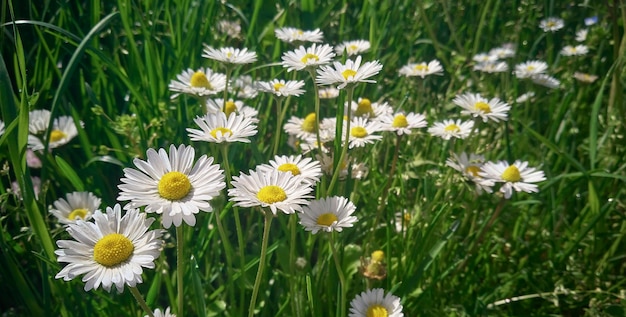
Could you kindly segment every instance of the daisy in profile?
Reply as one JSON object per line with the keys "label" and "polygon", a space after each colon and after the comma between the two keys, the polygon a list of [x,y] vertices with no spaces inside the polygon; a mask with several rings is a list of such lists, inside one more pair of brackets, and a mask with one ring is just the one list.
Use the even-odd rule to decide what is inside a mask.
{"label": "daisy in profile", "polygon": [[479,195],[484,191],[488,193],[493,193],[492,187],[496,184],[492,179],[485,179],[478,174],[482,171],[482,167],[485,161],[484,156],[471,153],[469,156],[464,151],[459,155],[452,153],[452,157],[446,160],[446,165],[460,172],[464,178],[474,183],[476,187],[476,191]]}
{"label": "daisy in profile", "polygon": [[356,216],[352,216],[356,209],[355,205],[345,197],[333,196],[310,201],[310,203],[302,208],[302,212],[297,214],[301,221],[299,223],[308,231],[315,235],[318,231],[330,232],[334,231],[341,232],[343,228],[352,227],[357,220]]}
{"label": "daisy in profile", "polygon": [[286,133],[293,135],[301,139],[304,139],[310,137],[316,137],[318,129],[316,115],[314,112],[308,114],[305,118],[300,118],[293,115],[283,127]]}
{"label": "daisy in profile", "polygon": [[371,144],[378,140],[382,140],[382,135],[375,134],[384,130],[380,122],[375,121],[360,117],[354,117],[351,123],[350,131],[348,131],[349,136],[349,148],[351,149],[355,147],[363,147],[367,144]]}
{"label": "daisy in profile", "polygon": [[277,97],[299,96],[305,92],[302,88],[304,85],[304,81],[300,80],[296,81],[290,80],[286,81],[284,80],[274,79],[268,82],[261,81],[257,82],[258,91],[263,92],[270,93]]}
{"label": "daisy in profile", "polygon": [[145,213],[156,213],[162,215],[162,223],[165,228],[169,228],[173,223],[177,228],[184,222],[193,227],[196,222],[195,215],[200,211],[208,212],[213,211],[209,201],[219,195],[226,185],[223,172],[217,164],[213,164],[213,158],[203,155],[194,163],[195,149],[190,146],[181,145],[177,148],[172,144],[169,150],[169,155],[162,147],[158,152],[152,148],[147,151],[147,161],[136,159],[133,162],[138,169],[124,168],[124,176],[121,180],[122,184],[117,187],[121,190],[118,201],[129,201],[125,208],[137,208],[145,206]]}
{"label": "daisy in profile", "polygon": [[232,65],[235,64],[247,64],[255,62],[257,58],[256,52],[249,52],[247,48],[240,49],[231,47],[227,47],[216,49],[208,45],[204,44],[204,49],[202,54],[202,58],[203,57],[217,61]]}
{"label": "daisy in profile", "polygon": [[552,89],[556,89],[560,87],[560,81],[553,77],[545,74],[541,74],[531,77],[532,82],[539,85]]}
{"label": "daisy in profile", "polygon": [[251,107],[244,104],[243,101],[230,99],[224,104],[223,99],[219,98],[214,99],[207,99],[206,104],[206,114],[216,114],[223,111],[227,117],[234,113],[239,114],[244,116],[252,118],[254,123],[258,123],[258,111]]}
{"label": "daisy in profile", "polygon": [[448,119],[441,122],[435,122],[428,130],[429,133],[434,136],[440,137],[445,140],[450,140],[451,138],[455,138],[464,139],[468,137],[472,131],[474,125],[474,121],[468,121],[462,122],[459,118],[457,121]]}
{"label": "daisy in profile", "polygon": [[78,220],[89,220],[94,212],[99,209],[102,200],[90,192],[73,192],[67,194],[65,198],[61,198],[52,203],[54,207],[50,207],[49,212],[56,217],[57,217],[59,222],[63,224],[69,224],[74,223]]}
{"label": "daisy in profile", "polygon": [[80,275],[85,274],[82,280],[85,284],[84,290],[98,289],[101,285],[108,293],[114,284],[119,293],[123,293],[124,285],[134,287],[142,281],[143,268],[153,269],[155,265],[154,261],[160,256],[162,243],[161,237],[163,230],[148,230],[155,218],[146,218],[146,214],[141,212],[137,209],[130,209],[122,216],[121,206],[117,204],[112,208],[107,206],[106,213],[96,210],[93,216],[94,222],[80,220],[68,226],[67,231],[75,240],[60,240],[56,242],[59,248],[54,252],[58,257],[58,262],[69,263],[54,277],[69,281]]}
{"label": "daisy in profile", "polygon": [[229,85],[229,92],[235,93],[238,98],[249,99],[253,98],[257,96],[257,87],[255,82],[250,75],[241,75],[231,81],[231,85]]}
{"label": "daisy in profile", "polygon": [[[75,123],[72,117],[68,116],[60,116],[62,117],[55,118],[53,122],[53,126],[50,133],[48,148],[51,149],[59,147],[66,144],[79,134]],[[45,147],[44,142],[46,136],[41,134],[41,138],[33,135],[28,135],[28,146],[34,151],[43,150]],[[47,122],[44,131],[47,131]],[[78,123],[82,126],[82,122]]]}
{"label": "daisy in profile", "polygon": [[490,120],[495,122],[507,120],[507,114],[511,106],[497,98],[493,98],[489,100],[483,97],[479,94],[465,93],[466,94],[457,95],[451,102],[464,109],[460,112],[463,114],[468,114],[474,117],[481,117],[484,123]]}
{"label": "daisy in profile", "polygon": [[351,108],[353,116],[367,118],[371,120],[377,118],[387,115],[391,114],[393,111],[392,107],[386,102],[371,102],[371,100],[367,98],[358,98],[358,100],[352,102]]}
{"label": "daisy in profile", "polygon": [[535,95],[535,92],[531,91],[526,93],[525,93],[517,97],[515,101],[517,102],[515,103],[524,103],[533,99]]}
{"label": "daisy in profile", "polygon": [[389,293],[385,294],[383,288],[375,288],[363,292],[358,295],[350,302],[349,317],[366,317],[377,316],[398,317],[402,317],[404,316],[402,312],[403,307],[400,302],[400,298]]}
{"label": "daisy in profile", "polygon": [[335,56],[332,46],[327,44],[321,45],[314,44],[311,46],[306,48],[301,46],[293,51],[290,51],[283,54],[282,58],[282,66],[286,68],[288,72],[295,70],[300,71],[308,68],[313,69],[321,65],[329,64]]}
{"label": "daisy in profile", "polygon": [[499,60],[509,58],[511,58],[515,56],[515,50],[513,45],[509,44],[505,44],[505,45],[490,50],[488,54],[494,56]]}
{"label": "daisy in profile", "polygon": [[275,30],[275,34],[278,39],[282,41],[287,43],[302,42],[323,42],[323,32],[318,28],[314,30],[309,30],[305,31],[297,28],[291,27],[283,27]]}
{"label": "daisy in profile", "polygon": [[204,97],[216,94],[224,90],[226,83],[226,75],[219,73],[215,73],[209,68],[201,68],[195,71],[193,69],[189,68],[176,76],[178,80],[172,80],[168,87],[170,91],[174,92],[171,97],[171,99],[177,98],[181,93],[197,97]]}
{"label": "daisy in profile", "polygon": [[588,47],[585,45],[578,45],[574,46],[568,45],[561,50],[560,54],[564,56],[579,56],[586,55],[589,51]]}
{"label": "daisy in profile", "polygon": [[380,121],[383,127],[387,131],[392,131],[399,135],[407,134],[411,134],[414,129],[422,128],[427,126],[427,123],[423,114],[416,114],[411,112],[407,113],[400,112],[393,115],[388,115],[381,117]]}
{"label": "daisy in profile", "polygon": [[[170,307],[167,307],[167,309],[163,311],[159,309],[160,308],[155,309],[153,313],[154,317],[176,317],[176,315],[171,313],[170,311]],[[144,317],[149,317],[149,315],[145,315]]]}
{"label": "daisy in profile", "polygon": [[44,133],[47,129],[50,121],[51,115],[51,111],[44,109],[39,110],[33,110],[29,112],[29,130],[30,134],[37,135]]}
{"label": "daisy in profile", "polygon": [[499,73],[508,71],[508,66],[506,62],[496,61],[494,62],[486,62],[477,64],[473,66],[473,70],[488,73]]}
{"label": "daisy in profile", "polygon": [[[335,170],[334,163],[334,153],[328,154],[324,152],[319,153],[321,154],[316,154],[316,159],[320,162],[322,170],[326,175],[332,176]],[[345,179],[348,175],[348,168],[352,160],[347,154],[343,161],[339,165],[340,170],[339,179]]]}
{"label": "daisy in profile", "polygon": [[590,74],[578,72],[575,72],[573,75],[574,78],[581,82],[586,83],[592,83],[598,79],[598,76]]}
{"label": "daisy in profile", "polygon": [[235,206],[248,207],[253,207],[257,206],[265,208],[269,207],[274,216],[280,210],[287,214],[291,214],[302,210],[302,205],[308,204],[307,199],[313,198],[310,194],[312,190],[309,184],[302,182],[300,178],[294,176],[290,173],[286,173],[275,170],[266,172],[250,170],[250,175],[242,174],[238,176],[233,176],[232,188],[228,190],[229,199],[235,202]]}
{"label": "daisy in profile", "polygon": [[515,70],[513,71],[514,75],[518,78],[530,78],[539,74],[543,74],[547,71],[548,67],[547,63],[538,60],[534,60],[519,64],[515,66]]}
{"label": "daisy in profile", "polygon": [[556,17],[548,17],[548,18],[541,20],[539,26],[545,32],[555,32],[563,28],[564,26],[564,20]]}
{"label": "daisy in profile", "polygon": [[336,88],[342,89],[349,85],[352,86],[360,82],[375,83],[377,82],[375,80],[367,79],[381,72],[383,66],[376,60],[372,62],[366,62],[361,65],[362,57],[358,55],[355,61],[348,59],[344,65],[339,62],[334,62],[333,66],[325,65],[317,69],[317,74],[316,83],[323,85],[330,85],[339,84]]}
{"label": "daisy in profile", "polygon": [[512,195],[513,191],[520,192],[528,192],[526,193],[539,192],[536,183],[546,180],[543,171],[536,170],[536,168],[528,167],[528,162],[523,162],[517,159],[512,165],[505,161],[493,162],[486,162],[482,167],[482,171],[478,173],[480,177],[499,183],[503,183],[499,191],[504,194],[504,198],[509,199]]}
{"label": "daisy in profile", "polygon": [[586,40],[588,33],[588,29],[582,29],[576,32],[575,40],[578,42],[583,42]]}
{"label": "daisy in profile", "polygon": [[269,161],[269,164],[262,164],[257,167],[257,171],[262,172],[270,172],[274,170],[286,173],[290,173],[294,176],[300,177],[302,181],[308,183],[306,184],[314,185],[319,182],[322,172],[319,162],[308,157],[302,157],[302,155],[293,156],[286,156],[275,156],[274,159]]}
{"label": "daisy in profile", "polygon": [[443,68],[438,60],[434,60],[427,63],[426,62],[414,63],[410,63],[404,66],[399,70],[399,74],[403,76],[409,77],[413,77],[418,76],[422,78],[431,75],[443,75]]}
{"label": "daisy in profile", "polygon": [[345,50],[347,56],[359,55],[369,50],[371,46],[370,42],[366,40],[353,40],[351,41],[346,41],[336,46],[335,50],[338,56],[342,56]]}
{"label": "daisy in profile", "polygon": [[319,90],[318,94],[320,99],[333,99],[338,97],[339,95],[339,91],[337,88],[330,86],[332,87],[328,87],[320,89]]}
{"label": "daisy in profile", "polygon": [[479,53],[475,55],[472,58],[473,61],[479,64],[482,63],[493,62],[497,60],[498,60],[498,56],[490,54],[484,53]]}
{"label": "daisy in profile", "polygon": [[190,140],[195,141],[202,141],[215,143],[232,142],[239,142],[250,143],[249,137],[253,136],[257,134],[257,127],[255,123],[259,120],[242,114],[232,113],[227,117],[225,113],[221,112],[213,114],[208,114],[204,116],[195,118],[194,121],[200,129],[194,129],[188,128],[186,129],[189,134]]}

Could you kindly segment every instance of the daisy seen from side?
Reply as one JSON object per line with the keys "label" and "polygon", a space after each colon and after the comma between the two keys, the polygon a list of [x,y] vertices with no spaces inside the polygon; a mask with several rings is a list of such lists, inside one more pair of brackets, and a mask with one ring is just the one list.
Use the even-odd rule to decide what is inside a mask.
{"label": "daisy seen from side", "polygon": [[477,194],[482,194],[483,191],[489,193],[493,192],[492,188],[495,184],[494,180],[484,178],[478,174],[482,171],[482,167],[485,161],[484,156],[471,153],[469,155],[463,151],[460,155],[453,153],[451,157],[446,160],[446,165],[461,173],[464,178],[474,183]]}
{"label": "daisy seen from side", "polygon": [[546,74],[540,74],[535,76],[531,77],[531,81],[536,84],[552,89],[556,89],[560,87],[560,81],[557,79],[553,77]]}
{"label": "daisy seen from side", "polygon": [[[48,148],[51,149],[59,147],[68,143],[79,134],[75,123],[72,117],[68,116],[61,116],[54,119],[52,128],[50,134]],[[41,138],[33,135],[28,135],[28,146],[34,151],[43,150],[45,147],[44,142],[46,136],[41,134]],[[44,130],[45,132],[47,129],[47,122]],[[78,122],[82,127],[83,123]]]}
{"label": "daisy seen from side", "polygon": [[402,311],[403,307],[400,302],[400,298],[390,293],[385,294],[384,290],[381,288],[375,288],[363,292],[359,294],[350,302],[349,317],[368,317],[375,316],[398,317],[402,317],[404,316]]}
{"label": "daisy seen from side", "polygon": [[578,45],[574,46],[570,45],[566,45],[561,51],[560,54],[564,56],[581,56],[585,55],[589,52],[589,48],[585,45]]}
{"label": "daisy seen from side", "polygon": [[57,218],[60,223],[65,224],[69,224],[74,223],[78,220],[89,220],[94,212],[99,209],[102,200],[90,192],[73,192],[66,194],[65,198],[60,198],[53,203],[53,207],[49,207],[49,212]]}
{"label": "daisy seen from side", "polygon": [[387,115],[382,117],[380,121],[383,126],[383,129],[387,131],[392,131],[398,135],[411,134],[414,129],[422,128],[427,126],[425,115],[421,114],[416,114],[412,112],[406,113],[400,112],[393,115]]}
{"label": "daisy seen from side", "polygon": [[292,51],[288,51],[282,55],[282,66],[286,68],[288,72],[295,70],[300,71],[308,68],[311,69],[317,68],[318,66],[330,63],[335,56],[332,46],[326,44],[320,45],[314,44],[311,46],[306,48],[302,46]]}
{"label": "daisy seen from side", "polygon": [[215,143],[236,142],[251,143],[249,138],[257,134],[257,128],[256,123],[258,119],[241,114],[231,113],[227,118],[225,113],[221,112],[213,114],[209,114],[199,117],[197,117],[193,120],[200,129],[186,128],[191,141],[202,141]]}
{"label": "daisy seen from side", "polygon": [[245,48],[240,49],[231,47],[224,47],[217,49],[210,46],[204,44],[204,49],[202,55],[202,57],[210,59],[228,64],[247,64],[255,62],[257,60],[257,56],[256,52],[252,52]]}
{"label": "daisy seen from side", "polygon": [[545,32],[555,32],[563,28],[564,26],[564,20],[560,18],[554,17],[548,17],[548,18],[541,20],[539,26]]}
{"label": "daisy seen from side", "polygon": [[207,99],[206,104],[206,114],[216,114],[222,112],[228,117],[233,113],[239,114],[244,116],[252,118],[254,123],[258,123],[258,111],[250,106],[245,105],[243,101],[230,99],[224,105],[224,100],[220,98],[213,99]]}
{"label": "daisy seen from side", "polygon": [[351,86],[360,82],[373,83],[377,82],[368,78],[376,75],[381,71],[383,66],[376,60],[372,62],[366,62],[361,65],[362,59],[360,55],[354,61],[348,59],[344,65],[339,62],[334,62],[332,66],[328,65],[324,65],[317,69],[316,83],[323,85],[330,85],[339,84],[336,88],[342,89],[349,85]]}
{"label": "daisy seen from side", "polygon": [[423,78],[430,75],[443,75],[443,68],[438,60],[433,60],[429,62],[411,63],[405,65],[399,70],[399,74],[403,76],[410,77],[415,77],[417,76]]}
{"label": "daisy seen from side", "polygon": [[537,60],[532,60],[534,61],[529,61],[521,63],[515,66],[515,70],[513,71],[514,75],[518,78],[530,78],[539,74],[543,74],[547,71],[548,67],[547,63],[543,61]]}
{"label": "daisy seen from side", "polygon": [[482,171],[478,173],[480,177],[499,183],[503,183],[499,190],[500,192],[504,194],[504,198],[509,199],[512,195],[513,191],[520,192],[535,193],[539,191],[536,183],[546,180],[543,171],[528,166],[528,162],[516,160],[512,165],[505,161],[493,162],[486,162],[482,167]]}
{"label": "daisy seen from side", "polygon": [[162,223],[165,228],[169,228],[173,223],[177,228],[184,222],[193,227],[196,222],[195,215],[200,211],[209,212],[213,211],[210,201],[221,193],[225,186],[223,170],[217,164],[213,164],[214,158],[203,154],[194,164],[195,150],[192,146],[180,145],[178,148],[172,144],[168,154],[164,148],[158,150],[150,149],[146,152],[147,160],[135,159],[133,162],[137,169],[124,168],[124,176],[121,180],[122,184],[117,186],[121,191],[118,198],[119,201],[130,201],[124,208],[134,208],[145,207],[145,213],[156,213],[162,216]]}
{"label": "daisy seen from side", "polygon": [[304,85],[304,81],[300,80],[297,81],[291,80],[286,81],[281,79],[274,79],[268,82],[262,81],[257,81],[257,87],[258,91],[272,94],[277,97],[299,96],[305,92],[305,90],[301,89]]}
{"label": "daisy seen from side", "polygon": [[302,181],[314,186],[319,181],[322,174],[320,163],[318,161],[308,157],[302,157],[302,155],[280,156],[276,155],[274,159],[269,161],[269,164],[262,164],[257,167],[257,171],[264,172],[269,172],[273,170],[277,170],[284,173],[290,173],[294,176],[300,177]]}
{"label": "daisy seen from side", "polygon": [[323,32],[319,28],[312,30],[303,30],[298,28],[290,27],[283,27],[281,28],[275,29],[275,34],[278,39],[282,41],[287,43],[304,42],[323,42]]}
{"label": "daisy seen from side", "polygon": [[[176,317],[176,315],[171,313],[170,311],[170,307],[168,307],[164,310],[158,309],[160,308],[155,309],[153,313],[154,317]],[[145,315],[144,317],[149,317],[149,315]]]}
{"label": "daisy seen from side", "polygon": [[483,122],[486,122],[490,120],[497,122],[501,120],[506,121],[510,106],[506,103],[497,98],[488,99],[483,97],[479,94],[466,93],[458,95],[452,100],[454,104],[464,109],[460,113],[472,115],[474,118],[478,117],[482,118]]}
{"label": "daisy seen from side", "polygon": [[370,49],[371,45],[369,41],[365,40],[353,40],[349,41],[346,41],[340,44],[335,47],[335,51],[338,56],[342,56],[345,50],[347,56],[358,55],[362,53],[366,52]]}
{"label": "daisy seen from side", "polygon": [[428,131],[431,135],[439,137],[445,140],[449,140],[453,138],[465,139],[470,135],[474,126],[474,121],[463,121],[459,119],[455,120],[447,119],[442,122],[435,122],[432,126],[428,128]]}
{"label": "daisy seen from side", "polygon": [[354,117],[351,123],[350,130],[343,134],[345,138],[345,134],[348,134],[349,140],[349,148],[351,149],[355,147],[363,147],[367,144],[373,144],[374,142],[382,139],[382,135],[375,134],[384,130],[380,122],[371,120],[361,117]]}
{"label": "daisy seen from side", "polygon": [[195,71],[189,68],[176,76],[176,80],[172,80],[168,86],[169,90],[172,92],[171,99],[175,99],[181,94],[185,94],[197,97],[204,97],[216,94],[223,91],[226,85],[226,75],[224,74],[214,72],[209,68],[201,68]]}
{"label": "daisy seen from side", "polygon": [[345,197],[334,196],[332,197],[327,197],[310,201],[308,205],[304,206],[298,216],[301,224],[305,230],[315,234],[320,231],[329,232],[335,231],[340,232],[345,228],[352,227],[357,220],[356,216],[352,216],[356,209],[355,205]]}
{"label": "daisy seen from side", "polygon": [[160,255],[162,243],[161,238],[163,231],[159,229],[155,230],[148,230],[155,218],[146,218],[146,214],[141,212],[137,209],[129,209],[122,217],[122,208],[117,203],[113,208],[107,207],[105,214],[99,210],[95,211],[93,216],[94,222],[79,220],[75,223],[68,225],[67,231],[74,240],[59,240],[56,245],[60,248],[55,251],[58,262],[68,263],[55,277],[68,281],[84,274],[83,279],[85,292],[102,286],[109,293],[113,284],[119,293],[123,292],[124,286],[134,287],[143,281],[141,275],[144,268],[152,269],[156,266],[154,262]]}

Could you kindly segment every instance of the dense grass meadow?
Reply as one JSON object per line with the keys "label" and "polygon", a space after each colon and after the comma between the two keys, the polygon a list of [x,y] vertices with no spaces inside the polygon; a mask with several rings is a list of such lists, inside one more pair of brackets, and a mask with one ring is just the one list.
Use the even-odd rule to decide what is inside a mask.
{"label": "dense grass meadow", "polygon": [[[626,59],[626,1],[482,0],[349,1],[345,0],[237,1],[148,0],[34,1],[1,1],[0,125],[0,316],[25,316],[415,316],[626,316]],[[330,46],[325,66],[320,51],[299,55],[313,44]],[[296,56],[290,63],[308,63],[300,69],[288,69],[287,52]],[[225,48],[246,49],[250,56],[239,51],[219,52]],[[287,27],[296,29],[285,37],[280,35]],[[188,162],[199,167],[176,170]],[[294,157],[310,163],[306,166],[295,164]],[[351,40],[364,40],[358,44],[339,46]],[[242,64],[227,60],[242,57]]]}

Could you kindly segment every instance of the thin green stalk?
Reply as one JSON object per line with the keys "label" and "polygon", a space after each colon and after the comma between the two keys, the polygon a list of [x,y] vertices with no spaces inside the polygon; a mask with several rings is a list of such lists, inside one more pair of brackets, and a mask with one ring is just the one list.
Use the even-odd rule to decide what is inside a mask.
{"label": "thin green stalk", "polygon": [[250,302],[248,314],[249,317],[254,317],[254,311],[262,277],[265,267],[267,249],[271,224],[273,217],[272,211],[263,210],[265,217],[264,229],[263,234],[262,241],[260,258],[255,280],[252,296]]}
{"label": "thin green stalk", "polygon": [[298,306],[299,302],[299,298],[297,295],[296,284],[294,283],[296,270],[295,267],[295,256],[296,238],[297,216],[294,214],[289,216],[290,244],[289,257],[290,279],[293,281],[289,283],[290,293],[293,298],[291,308],[292,306],[292,316],[300,316],[300,310]]}
{"label": "thin green stalk", "polygon": [[177,317],[184,317],[184,287],[183,283],[184,277],[184,267],[185,263],[184,254],[184,224],[182,224],[176,228],[177,252],[177,288],[178,304]]}
{"label": "thin green stalk", "polygon": [[233,69],[233,68],[230,64],[226,64],[226,73],[225,71],[226,78],[225,87],[223,93],[223,105],[222,112],[226,113],[226,103],[228,100],[228,88]]}
{"label": "thin green stalk", "polygon": [[154,315],[152,311],[148,306],[143,297],[138,290],[137,287],[129,287],[131,293],[135,299],[142,308],[150,317],[154,317]]}
{"label": "thin green stalk", "polygon": [[345,278],[341,264],[338,257],[337,251],[334,244],[334,233],[330,233],[329,245],[331,249],[333,258],[337,271],[340,282],[341,294],[340,310],[341,309],[340,317],[344,317],[346,310],[346,287],[347,287]]}
{"label": "thin green stalk", "polygon": [[283,97],[277,97],[276,99],[277,113],[278,119],[276,125],[274,144],[272,154],[273,152],[272,156],[276,156],[278,151],[278,147],[280,146],[280,141],[282,133],[281,132],[282,123],[284,115],[283,112],[282,107]]}
{"label": "thin green stalk", "polygon": [[334,169],[332,178],[326,192],[326,196],[330,194],[337,181],[342,170],[341,166],[343,163],[347,154],[349,144],[349,140],[351,117],[351,107],[353,96],[355,86],[350,85],[346,88],[347,96],[347,120],[345,129],[344,130],[338,122],[337,127],[342,129],[339,133],[341,138],[345,133],[345,141],[342,148],[341,153],[339,160],[334,162]]}
{"label": "thin green stalk", "polygon": [[315,81],[315,72],[313,68],[307,68],[307,70],[310,76],[313,83],[314,91],[315,114],[316,125],[315,128],[316,132],[317,146],[320,152],[321,154],[322,152],[322,146],[319,132],[320,120],[320,105],[319,88],[316,82]]}

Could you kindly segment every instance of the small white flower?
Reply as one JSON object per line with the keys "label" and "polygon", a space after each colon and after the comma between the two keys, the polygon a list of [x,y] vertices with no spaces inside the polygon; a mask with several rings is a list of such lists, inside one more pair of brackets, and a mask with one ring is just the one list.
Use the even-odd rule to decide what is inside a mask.
{"label": "small white flower", "polygon": [[290,173],[294,176],[300,177],[302,181],[314,186],[320,179],[322,172],[319,161],[314,160],[308,157],[302,157],[302,155],[292,156],[277,156],[267,164],[258,165],[257,170],[260,172],[268,172],[275,170],[286,173]]}
{"label": "small white flower", "polygon": [[387,115],[382,117],[380,121],[384,130],[396,132],[398,134],[396,135],[411,134],[413,129],[423,128],[427,126],[427,123],[423,114],[407,113],[403,113],[401,112],[394,115]]}
{"label": "small white flower", "polygon": [[443,68],[438,60],[434,60],[427,63],[423,62],[419,63],[410,63],[404,66],[399,70],[399,74],[407,77],[411,77],[418,76],[423,78],[429,75],[443,75]]}
{"label": "small white flower", "polygon": [[536,183],[546,180],[543,171],[537,171],[536,168],[528,167],[528,162],[523,162],[517,159],[513,164],[509,165],[509,163],[505,161],[493,162],[487,162],[482,166],[482,170],[478,175],[484,178],[492,180],[499,183],[504,183],[501,187],[499,191],[504,194],[504,198],[508,199],[512,196],[513,190],[520,192],[525,192],[529,193],[534,192],[539,192]]}
{"label": "small white flower", "polygon": [[202,97],[217,94],[225,89],[226,81],[226,75],[219,73],[215,73],[209,68],[200,68],[199,70],[195,71],[190,68],[177,75],[177,80],[172,80],[168,87],[170,91],[174,92],[171,97],[172,100],[177,97],[182,93],[198,97]]}
{"label": "small white flower", "polygon": [[223,62],[227,64],[246,64],[255,62],[257,58],[256,52],[248,52],[247,48],[240,49],[231,47],[227,47],[216,49],[208,45],[204,44],[204,49],[202,54],[202,58],[203,57],[218,61]]}
{"label": "small white flower", "polygon": [[446,160],[446,165],[460,172],[467,180],[471,181],[475,184],[477,193],[480,194],[484,191],[491,194],[493,192],[492,188],[496,182],[490,179],[485,179],[478,174],[482,171],[482,167],[485,161],[484,156],[473,154],[467,155],[464,151],[459,155],[452,153],[452,157]]}
{"label": "small white flower", "polygon": [[363,292],[358,295],[350,302],[349,317],[368,317],[375,316],[398,317],[402,317],[404,316],[402,312],[403,307],[400,302],[400,298],[389,293],[385,294],[383,288],[375,288]]}
{"label": "small white flower", "polygon": [[560,81],[555,78],[545,74],[540,74],[532,77],[531,76],[531,80],[535,83],[548,88],[552,89],[556,89],[560,87]]}
{"label": "small white flower", "polygon": [[365,40],[354,40],[350,41],[347,41],[340,44],[335,48],[335,50],[338,56],[342,56],[345,50],[348,56],[358,55],[369,50],[371,46],[369,41]]}
{"label": "small white flower", "polygon": [[206,114],[216,114],[220,112],[225,113],[227,117],[232,113],[239,114],[251,118],[255,125],[258,121],[258,111],[251,107],[244,104],[243,101],[230,99],[224,104],[223,99],[219,98],[214,99],[207,99],[206,104]]}
{"label": "small white flower", "polygon": [[235,93],[238,98],[249,99],[253,98],[257,96],[257,90],[256,85],[251,76],[247,75],[241,75],[234,80],[232,80],[229,86],[229,91]]}
{"label": "small white flower", "polygon": [[53,202],[54,208],[50,207],[49,212],[53,215],[58,218],[59,222],[65,224],[69,224],[74,223],[78,220],[90,220],[94,212],[99,209],[102,200],[90,192],[73,192],[67,194],[65,198],[61,198]]}
{"label": "small white flower", "polygon": [[523,103],[532,99],[535,95],[536,94],[532,91],[530,91],[521,95],[517,98],[516,99],[516,103]]}
{"label": "small white flower", "polygon": [[300,29],[291,27],[283,27],[275,30],[275,34],[278,39],[284,42],[290,43],[299,42],[322,42],[323,38],[323,32],[321,32],[319,28],[311,31],[304,31]]}
{"label": "small white flower", "polygon": [[50,122],[51,114],[50,110],[42,109],[40,110],[34,110],[29,112],[29,132],[34,135],[42,134],[46,131]]}
{"label": "small white flower", "polygon": [[[50,133],[48,148],[53,149],[68,143],[79,134],[76,126],[72,117],[68,116],[62,116],[54,119],[52,129]],[[45,135],[42,135],[41,138],[33,135],[28,135],[28,146],[34,151],[43,150],[45,147],[44,143]],[[47,121],[46,123],[44,131],[47,129]],[[82,122],[78,123],[83,126]]]}
{"label": "small white flower", "polygon": [[474,121],[467,121],[463,122],[459,119],[455,121],[455,120],[446,119],[442,122],[436,122],[427,130],[431,135],[440,137],[445,140],[448,140],[452,138],[456,138],[463,139],[467,138],[470,134],[474,125]]}
{"label": "small white flower", "polygon": [[490,120],[497,122],[501,120],[506,121],[508,112],[511,106],[497,98],[493,98],[489,100],[483,97],[479,94],[465,93],[466,94],[458,95],[451,101],[465,110],[460,111],[463,114],[468,114],[474,117],[481,117],[485,123]]}
{"label": "small white flower", "polygon": [[319,89],[319,93],[318,91],[319,97],[321,99],[330,99],[337,98],[339,95],[339,89],[336,88],[331,86],[332,87],[323,88]]}
{"label": "small white flower", "polygon": [[241,36],[241,26],[239,22],[238,21],[220,20],[217,25],[218,30],[222,33],[232,38],[240,38]]}
{"label": "small white flower", "polygon": [[305,92],[302,88],[304,85],[304,81],[295,81],[289,80],[289,81],[274,79],[268,82],[261,81],[257,82],[258,91],[270,93],[278,97],[299,96]]}
{"label": "small white flower", "polygon": [[578,31],[577,30],[575,40],[579,42],[583,42],[586,40],[588,33],[588,29],[582,29]]}
{"label": "small white flower", "polygon": [[555,32],[563,28],[564,27],[564,23],[563,19],[558,18],[554,17],[548,17],[548,18],[541,20],[539,25],[541,29],[545,32]]}
{"label": "small white flower", "polygon": [[481,53],[474,55],[472,59],[475,62],[479,64],[482,63],[490,62],[494,62],[498,60],[498,56],[490,54],[484,53]]}
{"label": "small white flower", "polygon": [[297,213],[300,219],[300,223],[306,230],[314,234],[320,231],[330,232],[334,231],[341,232],[343,228],[352,227],[357,220],[356,216],[352,216],[356,209],[355,205],[345,197],[333,196],[310,201],[308,205],[303,207],[301,213]]}
{"label": "small white flower", "polygon": [[573,75],[574,78],[581,82],[586,83],[592,83],[599,78],[598,77],[598,76],[590,74],[578,72],[575,72]]}
{"label": "small white flower", "polygon": [[485,63],[480,63],[473,66],[473,70],[478,71],[489,73],[499,73],[508,71],[508,66],[506,62],[483,62]]}
{"label": "small white flower", "polygon": [[585,18],[584,21],[585,26],[590,26],[596,24],[598,22],[598,18],[597,16],[593,16],[591,17]]}
{"label": "small white flower", "polygon": [[195,141],[203,141],[215,143],[232,142],[239,142],[250,143],[249,137],[253,136],[257,134],[257,127],[255,123],[258,119],[249,117],[242,114],[232,113],[227,117],[225,113],[221,112],[213,114],[208,114],[204,116],[195,118],[194,121],[201,130],[188,128],[186,129],[189,134],[190,140]]}
{"label": "small white flower", "polygon": [[578,45],[574,46],[568,45],[564,47],[563,48],[560,53],[564,56],[581,56],[586,54],[590,51],[586,45]]}
{"label": "small white flower", "polygon": [[320,45],[314,44],[310,47],[301,46],[293,51],[290,51],[283,54],[282,59],[282,66],[286,68],[288,72],[295,70],[302,70],[308,68],[313,68],[330,63],[335,56],[333,49],[329,44]]}
{"label": "small white flower", "polygon": [[513,71],[514,75],[518,78],[530,78],[539,74],[543,74],[547,71],[548,67],[547,63],[538,60],[534,60],[519,64],[515,66],[515,70]]}
{"label": "small white flower", "polygon": [[344,65],[339,62],[334,62],[332,67],[328,65],[321,66],[317,71],[316,82],[321,85],[330,85],[339,84],[336,88],[342,89],[349,85],[353,85],[360,82],[375,83],[377,82],[375,80],[367,79],[379,73],[383,67],[377,60],[372,62],[366,62],[361,65],[362,56],[357,56],[355,61],[348,59]]}
{"label": "small white flower", "polygon": [[[362,147],[367,144],[371,144],[378,140],[382,140],[382,136],[374,133],[376,133],[384,130],[380,122],[368,120],[368,119],[360,117],[354,117],[351,123],[350,131],[346,131],[347,133],[343,133],[344,139],[348,133],[349,141],[349,148],[351,149],[355,147]],[[345,128],[345,124],[343,127]]]}
{"label": "small white flower", "polygon": [[[386,102],[371,102],[371,100],[367,98],[359,98],[356,102],[352,100],[351,108],[351,112],[353,117],[363,117],[371,120],[393,113],[393,108]],[[346,116],[347,114],[347,102],[346,104]]]}
{"label": "small white flower", "polygon": [[492,55],[497,57],[497,59],[502,59],[511,58],[515,56],[515,51],[514,46],[510,45],[504,45],[504,46],[492,49],[489,51],[489,55]]}
{"label": "small white flower", "polygon": [[[168,308],[164,311],[160,310],[159,308],[155,309],[153,313],[154,317],[176,317],[176,315],[171,313],[170,311],[170,307],[166,307]],[[144,317],[149,317],[149,315],[145,315]]]}

